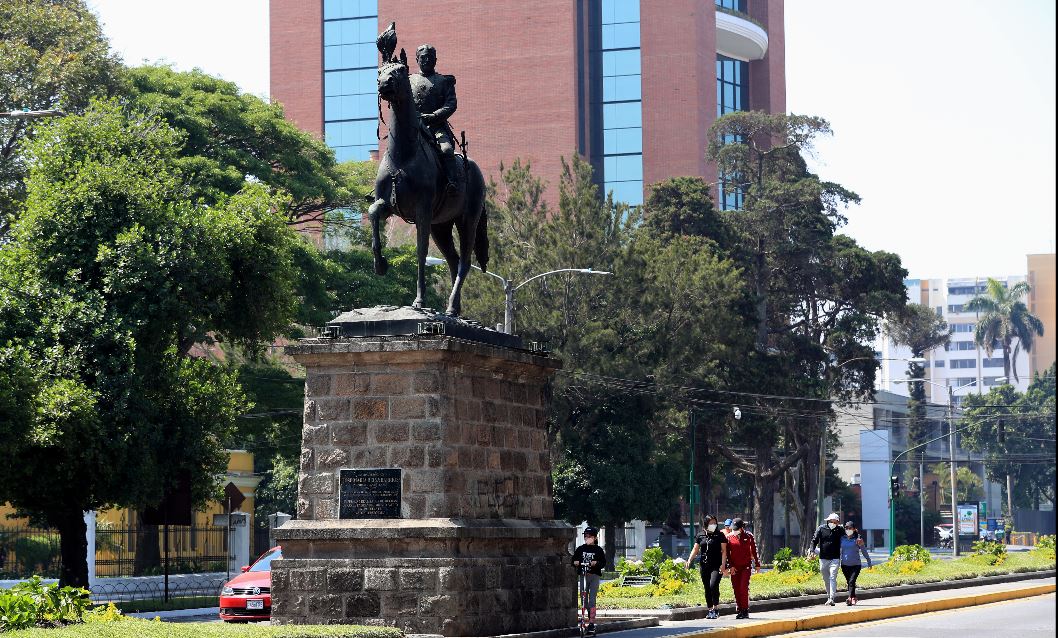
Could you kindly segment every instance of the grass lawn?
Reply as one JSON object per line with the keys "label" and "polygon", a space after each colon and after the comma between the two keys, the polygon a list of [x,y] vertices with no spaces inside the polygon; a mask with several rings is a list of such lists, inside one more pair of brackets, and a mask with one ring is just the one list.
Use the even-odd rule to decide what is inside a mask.
{"label": "grass lawn", "polygon": [[3,633],[4,638],[304,638],[400,638],[404,635],[398,629],[357,626],[289,626],[227,625],[216,623],[165,623],[153,621],[126,620],[118,622],[73,625],[58,629],[32,629]]}
{"label": "grass lawn", "polygon": [[[934,560],[916,574],[898,574],[864,570],[857,581],[858,588],[865,589],[906,584],[934,582],[1055,568],[1055,561],[1027,552],[1009,553],[1006,561],[1000,566],[984,566],[967,557],[954,560]],[[765,572],[751,577],[750,594],[752,601],[811,594],[825,593],[822,578],[818,573],[784,572]],[[600,609],[652,609],[686,607],[704,605],[704,589],[696,573],[681,594],[670,596],[633,596],[637,588],[622,588],[621,595],[599,595],[598,602]],[[720,592],[721,602],[734,602],[730,579],[726,578],[721,581]],[[844,580],[839,572],[839,588],[844,587]]]}

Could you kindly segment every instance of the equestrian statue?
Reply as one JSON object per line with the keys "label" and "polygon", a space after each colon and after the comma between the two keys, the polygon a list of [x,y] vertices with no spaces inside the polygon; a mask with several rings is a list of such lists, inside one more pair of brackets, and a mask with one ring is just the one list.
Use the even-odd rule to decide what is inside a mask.
{"label": "equestrian statue", "polygon": [[[485,210],[485,183],[478,165],[467,158],[465,140],[460,153],[456,153],[456,140],[448,121],[456,109],[455,80],[453,76],[436,73],[436,50],[427,43],[419,47],[416,56],[421,73],[411,75],[405,51],[401,49],[399,58],[392,56],[397,43],[395,22],[379,36],[376,43],[382,57],[378,75],[379,108],[382,121],[381,102],[388,102],[391,112],[385,154],[380,161],[375,184],[375,200],[368,210],[372,229],[372,247],[375,274],[384,275],[389,266],[381,251],[380,230],[387,218],[394,214],[416,226],[417,280],[414,308],[421,309],[426,290],[425,268],[430,236],[446,260],[452,277],[452,289],[445,314],[459,316],[461,309],[461,289],[471,269],[471,258],[475,256],[481,269],[486,270],[488,255],[487,217]],[[453,229],[459,234],[459,249],[454,244]]]}

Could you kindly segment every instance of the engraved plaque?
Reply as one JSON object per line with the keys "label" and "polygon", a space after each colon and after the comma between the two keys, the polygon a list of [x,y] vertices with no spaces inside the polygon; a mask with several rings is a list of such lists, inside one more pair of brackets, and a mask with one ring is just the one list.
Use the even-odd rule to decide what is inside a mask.
{"label": "engraved plaque", "polygon": [[339,519],[401,518],[401,494],[402,472],[400,468],[378,468],[376,469],[340,469],[340,496]]}

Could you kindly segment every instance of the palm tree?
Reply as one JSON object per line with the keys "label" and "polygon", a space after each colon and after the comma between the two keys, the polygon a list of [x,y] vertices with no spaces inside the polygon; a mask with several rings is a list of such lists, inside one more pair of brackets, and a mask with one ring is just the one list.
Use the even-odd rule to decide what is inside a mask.
{"label": "palm tree", "polygon": [[[1008,288],[996,279],[988,278],[985,295],[975,296],[964,308],[969,311],[980,313],[975,331],[975,341],[991,356],[997,343],[1003,348],[1004,373],[1008,381],[1012,377],[1017,382],[1016,357],[1020,349],[1031,352],[1035,337],[1044,335],[1044,328],[1041,320],[1030,312],[1022,299],[1032,290],[1028,282],[1019,282]],[[1013,491],[1012,476],[1008,471],[1006,479],[1008,515],[1012,518],[1014,514],[1012,495]],[[1005,431],[1003,421],[998,422],[998,442],[1001,447],[1005,444]]]}
{"label": "palm tree", "polygon": [[1031,353],[1035,338],[1044,334],[1043,322],[1029,311],[1022,298],[1032,290],[1028,282],[1019,282],[1008,288],[1002,283],[994,279],[988,278],[985,294],[974,297],[965,307],[967,311],[980,313],[975,332],[976,343],[984,348],[987,354],[991,357],[997,343],[1001,346],[1003,353],[1004,369],[1005,377],[1019,381],[1016,368],[1016,357],[1021,349]]}

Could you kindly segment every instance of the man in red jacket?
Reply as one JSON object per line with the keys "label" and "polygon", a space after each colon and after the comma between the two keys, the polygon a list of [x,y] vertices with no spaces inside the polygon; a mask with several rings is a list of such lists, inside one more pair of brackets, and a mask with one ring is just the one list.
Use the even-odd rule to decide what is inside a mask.
{"label": "man in red jacket", "polygon": [[732,532],[727,536],[728,542],[728,551],[727,556],[736,603],[736,619],[749,619],[749,587],[751,570],[755,569],[759,574],[761,565],[753,535],[746,531],[744,521],[740,518],[735,518],[732,523]]}

